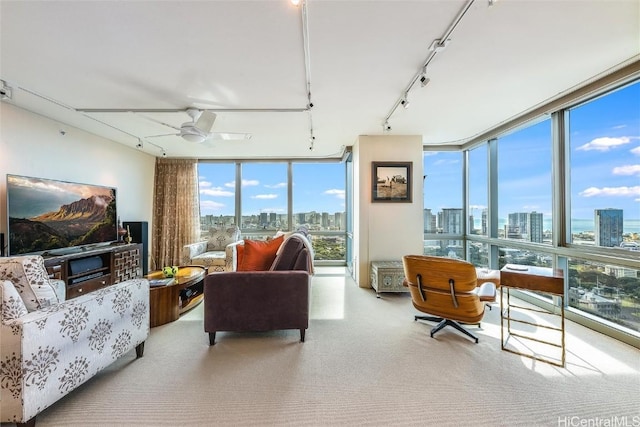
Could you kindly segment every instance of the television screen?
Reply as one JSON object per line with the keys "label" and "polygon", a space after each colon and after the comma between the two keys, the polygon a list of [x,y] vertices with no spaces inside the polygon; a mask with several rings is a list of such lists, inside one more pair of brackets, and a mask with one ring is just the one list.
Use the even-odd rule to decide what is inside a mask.
{"label": "television screen", "polygon": [[108,187],[7,174],[7,202],[9,255],[45,252],[58,249],[117,241],[116,189]]}

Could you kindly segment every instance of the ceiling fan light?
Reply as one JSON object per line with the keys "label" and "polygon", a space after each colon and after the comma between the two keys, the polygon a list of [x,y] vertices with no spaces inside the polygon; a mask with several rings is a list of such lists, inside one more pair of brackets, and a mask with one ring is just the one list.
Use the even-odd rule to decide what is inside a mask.
{"label": "ceiling fan light", "polygon": [[206,138],[201,135],[188,133],[186,133],[181,136],[186,140],[186,141],[194,143],[202,143],[205,139]]}

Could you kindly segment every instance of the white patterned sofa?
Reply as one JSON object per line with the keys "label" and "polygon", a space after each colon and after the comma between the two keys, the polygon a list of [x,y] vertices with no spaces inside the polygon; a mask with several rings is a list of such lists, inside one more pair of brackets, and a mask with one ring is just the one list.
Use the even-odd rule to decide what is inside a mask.
{"label": "white patterned sofa", "polygon": [[147,279],[131,279],[66,301],[54,292],[40,256],[0,258],[0,299],[1,305],[0,344],[0,422],[14,422],[21,426],[34,426],[37,415],[119,358],[135,348],[137,358],[143,355],[144,343],[149,333],[149,285]]}
{"label": "white patterned sofa", "polygon": [[210,229],[207,240],[183,246],[182,259],[182,265],[195,265],[204,266],[210,272],[230,271],[231,260],[228,255],[230,254],[226,249],[227,246],[240,240],[240,231],[235,225],[227,228],[214,229]]}

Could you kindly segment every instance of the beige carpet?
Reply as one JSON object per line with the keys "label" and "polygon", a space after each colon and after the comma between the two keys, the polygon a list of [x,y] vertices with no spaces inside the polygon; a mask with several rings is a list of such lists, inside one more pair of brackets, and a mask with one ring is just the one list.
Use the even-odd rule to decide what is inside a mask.
{"label": "beige carpet", "polygon": [[312,319],[305,344],[299,342],[299,331],[242,334],[218,333],[216,346],[209,347],[202,321],[203,304],[173,323],[152,329],[143,358],[136,361],[134,351],[38,416],[37,426],[444,426],[507,426],[640,425],[640,352],[636,349],[568,321],[567,325],[567,367],[559,368],[500,350],[499,308],[487,311],[481,329],[470,327],[481,338],[478,345],[448,327],[433,338],[429,337],[430,326],[413,321],[414,310],[407,294],[386,294],[378,300],[372,290],[361,289],[342,275],[325,275],[331,269],[320,269],[313,283]]}

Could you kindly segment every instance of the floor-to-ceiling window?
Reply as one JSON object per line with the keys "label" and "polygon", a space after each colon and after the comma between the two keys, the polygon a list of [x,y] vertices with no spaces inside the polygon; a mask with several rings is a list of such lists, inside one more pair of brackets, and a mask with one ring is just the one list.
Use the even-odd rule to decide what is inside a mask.
{"label": "floor-to-ceiling window", "polygon": [[[636,345],[640,345],[640,81],[636,75],[635,80],[615,87],[595,84],[592,91],[582,91],[564,100],[538,109],[539,115],[528,114],[526,119],[506,124],[485,140],[470,141],[461,148],[467,158],[467,166],[463,172],[467,191],[463,214],[470,219],[463,241],[467,247],[467,259],[479,266],[491,265],[500,268],[509,263],[549,267],[564,270],[566,315],[572,319]],[[559,304],[560,300],[533,293],[525,293],[529,301],[547,307]],[[486,215],[478,219],[477,210],[487,205]],[[597,93],[589,100],[586,93]],[[487,218],[487,227],[483,228],[483,218]]]}
{"label": "floor-to-ceiling window", "polygon": [[[498,167],[498,237],[511,240],[551,244],[552,232],[552,144],[551,119],[546,119],[538,123],[527,125],[509,134],[498,137],[498,153],[497,157]],[[514,255],[513,261],[521,263],[522,259],[518,259],[518,254],[506,252],[504,257],[507,262]],[[530,258],[528,254],[523,254],[523,258]]]}
{"label": "floor-to-ceiling window", "polygon": [[235,224],[239,225],[243,238],[258,239],[269,237],[280,231],[292,231],[304,226],[309,230],[316,262],[346,264],[346,240],[347,220],[345,200],[345,163],[337,159],[329,161],[284,161],[262,162],[240,161],[231,163],[200,161],[199,166],[200,207],[202,228],[201,237],[205,239],[210,228]]}
{"label": "floor-to-ceiling window", "polygon": [[463,185],[463,170],[462,151],[425,151],[423,156],[424,170],[424,196],[423,219],[424,246],[423,253],[429,255],[444,256],[461,259],[465,258],[462,238],[464,231],[463,199],[462,195]]}
{"label": "floor-to-ceiling window", "polygon": [[[622,258],[640,251],[640,82],[636,82],[569,109],[567,113],[568,143],[571,168],[570,179],[570,243],[577,248]],[[622,264],[581,258],[577,255],[569,260],[569,306],[635,331],[640,331],[640,264]]]}
{"label": "floor-to-ceiling window", "polygon": [[619,247],[640,250],[632,241],[631,234],[640,232],[640,81],[568,110],[568,131],[571,165],[571,243],[578,245],[605,247]]}
{"label": "floor-to-ceiling window", "polygon": [[[482,144],[468,151],[467,172],[468,190],[467,194],[468,202],[467,213],[468,211],[468,222],[467,233],[471,235],[489,236],[489,222],[488,185],[489,181],[488,170],[488,143],[482,143]],[[488,243],[469,241],[467,243],[467,259],[475,265],[483,267],[489,267],[489,248]]]}
{"label": "floor-to-ceiling window", "polygon": [[240,227],[244,235],[257,234],[262,234],[266,231],[289,230],[288,206],[289,202],[288,191],[288,165],[285,161],[278,163],[243,163],[241,167],[241,194],[241,220]]}
{"label": "floor-to-ceiling window", "polygon": [[315,260],[345,260],[346,248],[345,234],[346,230],[345,181],[345,163],[323,162],[301,162],[293,164],[293,223],[294,229],[300,226],[307,227],[311,231]]}
{"label": "floor-to-ceiling window", "polygon": [[231,225],[236,224],[235,197],[236,192],[235,185],[235,170],[236,168],[234,163],[200,163],[198,167],[201,226],[201,238],[205,239],[209,229],[214,228],[225,227]]}

